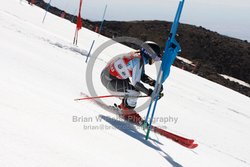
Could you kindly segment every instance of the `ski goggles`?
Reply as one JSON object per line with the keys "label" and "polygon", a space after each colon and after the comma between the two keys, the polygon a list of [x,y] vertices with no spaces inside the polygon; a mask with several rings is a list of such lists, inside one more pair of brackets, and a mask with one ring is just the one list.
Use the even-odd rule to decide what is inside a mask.
{"label": "ski goggles", "polygon": [[160,61],[161,59],[157,54],[153,54],[149,53],[146,49],[142,48],[141,49],[142,53],[147,55],[151,58],[156,61]]}

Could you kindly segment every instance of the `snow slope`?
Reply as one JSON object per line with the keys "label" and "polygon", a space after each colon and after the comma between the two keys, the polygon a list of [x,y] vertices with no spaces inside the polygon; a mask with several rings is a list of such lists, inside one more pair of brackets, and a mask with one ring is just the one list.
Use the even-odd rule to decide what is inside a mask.
{"label": "snow slope", "polygon": [[237,83],[246,87],[250,88],[250,84],[247,83],[243,81],[230,76],[222,74],[218,74],[224,78]]}
{"label": "snow slope", "polygon": [[[17,0],[0,1],[0,77],[0,163],[0,167],[50,167],[58,166],[62,167],[103,166],[171,166],[179,167],[184,166],[190,167],[211,166],[239,166],[243,167],[250,166],[250,130],[250,115],[249,110],[250,98],[207,80],[173,67],[169,78],[164,85],[166,95],[160,100],[157,108],[155,124],[159,126],[166,127],[171,131],[197,140],[199,147],[194,150],[189,150],[161,136],[151,133],[151,140],[144,141],[144,131],[119,119],[90,102],[76,102],[72,99],[79,97],[80,92],[87,92],[85,73],[86,69],[85,57],[93,39],[97,39],[95,48],[109,39],[101,36],[98,39],[96,34],[83,28],[79,34],[79,47],[73,46],[72,43],[75,26],[67,21],[52,15],[48,14],[45,24],[41,24],[44,11],[34,6],[30,6]],[[132,51],[127,47],[116,43],[102,52],[94,67],[94,85],[99,95],[108,93],[99,82],[99,75],[106,62],[114,55]],[[156,76],[152,67],[146,69],[150,75]],[[106,99],[108,103],[119,102],[119,99]],[[144,117],[146,111],[139,113]]]}

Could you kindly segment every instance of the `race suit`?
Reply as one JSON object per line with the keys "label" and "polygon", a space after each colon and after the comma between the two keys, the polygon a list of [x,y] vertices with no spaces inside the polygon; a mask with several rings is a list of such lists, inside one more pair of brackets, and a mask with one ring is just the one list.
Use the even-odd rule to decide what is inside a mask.
{"label": "race suit", "polygon": [[[150,79],[153,80],[145,74],[144,65],[148,63],[146,59],[143,58],[140,54],[140,52],[132,52],[127,54],[122,57],[117,57],[111,60],[104,69],[101,74],[101,79],[102,83],[107,89],[113,93],[120,94],[124,94],[130,96],[139,96],[141,91],[142,92],[146,94],[150,93],[149,92],[149,88],[148,90],[140,81],[145,82],[143,83],[148,83]],[[134,107],[135,107],[137,102],[137,98],[127,98],[126,101],[129,106]]]}

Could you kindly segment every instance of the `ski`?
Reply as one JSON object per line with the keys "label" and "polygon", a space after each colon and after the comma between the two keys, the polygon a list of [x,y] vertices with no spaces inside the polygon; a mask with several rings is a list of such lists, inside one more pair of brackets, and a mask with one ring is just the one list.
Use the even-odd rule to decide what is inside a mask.
{"label": "ski", "polygon": [[170,139],[179,144],[185,147],[192,149],[196,148],[199,145],[193,142],[195,141],[193,139],[189,139],[175,134],[170,132],[154,126],[152,124],[151,129],[151,131],[155,132],[161,135],[166,137],[166,138]]}
{"label": "ski", "polygon": [[[151,125],[151,126],[150,130],[173,141],[187,148],[192,149],[196,148],[199,145],[193,142],[195,141],[192,139],[186,138],[170,132],[166,130],[159,128],[155,126]],[[137,126],[143,127],[143,124],[139,124],[133,121],[133,119],[131,120],[126,119],[122,114],[116,106],[106,105],[106,104],[102,102],[97,99],[89,99],[95,104],[109,112],[113,114],[117,115],[121,118],[131,123],[132,123]],[[86,94],[81,92],[81,96],[90,97]],[[147,129],[149,128],[147,127],[146,127]]]}

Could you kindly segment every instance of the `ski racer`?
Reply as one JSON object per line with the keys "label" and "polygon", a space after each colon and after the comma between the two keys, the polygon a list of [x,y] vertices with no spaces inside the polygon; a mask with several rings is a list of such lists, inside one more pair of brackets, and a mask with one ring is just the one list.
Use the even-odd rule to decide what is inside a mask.
{"label": "ski racer", "polygon": [[[157,43],[150,41],[146,41],[141,45],[141,49],[133,52],[128,53],[121,57],[116,57],[108,62],[107,66],[103,70],[101,74],[101,83],[113,94],[122,95],[126,96],[122,100],[121,104],[117,106],[122,110],[122,111],[125,116],[132,115],[139,116],[134,110],[137,104],[137,98],[141,92],[147,95],[147,96],[151,96],[153,91],[150,87],[149,89],[142,84],[145,83],[151,86],[155,86],[156,81],[145,74],[144,66],[147,64],[152,65],[156,61],[161,61],[161,51],[159,46]],[[161,90],[159,97],[160,99],[164,94],[162,93],[163,87],[162,85]]]}

